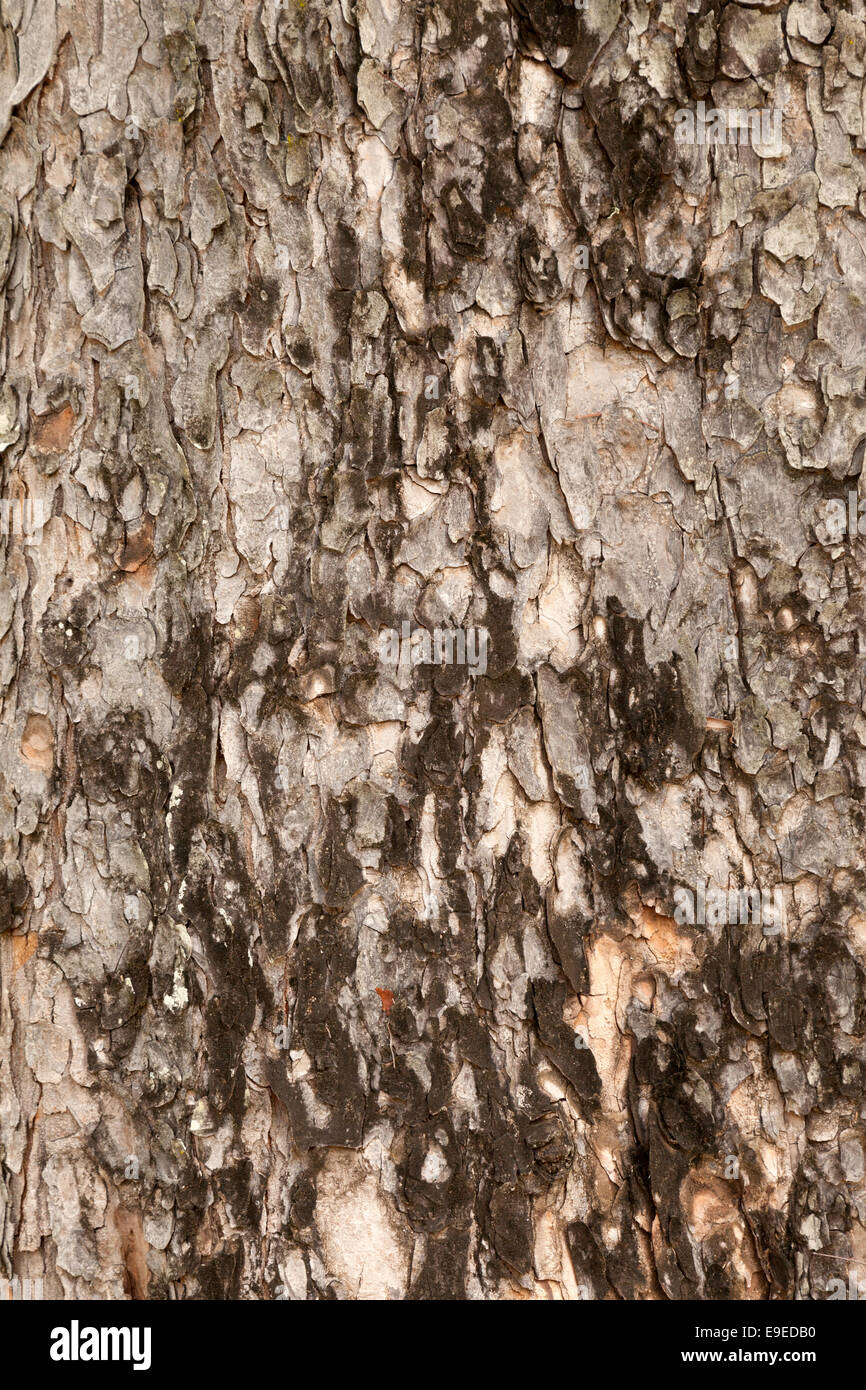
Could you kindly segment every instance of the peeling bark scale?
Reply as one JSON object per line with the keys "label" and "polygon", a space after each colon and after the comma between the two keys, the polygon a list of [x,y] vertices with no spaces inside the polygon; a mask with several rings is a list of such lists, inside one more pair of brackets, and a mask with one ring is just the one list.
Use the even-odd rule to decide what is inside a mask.
{"label": "peeling bark scale", "polygon": [[866,424],[866,28],[860,0],[18,0],[4,0],[0,60],[0,1279],[69,1299],[821,1299],[866,1278],[864,1131],[866,912],[866,491],[859,492]]}

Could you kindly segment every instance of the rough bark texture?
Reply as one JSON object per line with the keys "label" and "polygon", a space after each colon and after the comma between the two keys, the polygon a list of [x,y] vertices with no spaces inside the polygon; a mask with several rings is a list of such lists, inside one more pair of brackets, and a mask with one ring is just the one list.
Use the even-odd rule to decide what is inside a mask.
{"label": "rough bark texture", "polygon": [[[827,534],[827,503],[856,491],[866,427],[865,31],[862,0],[780,3],[494,0],[5,0],[0,60],[1,495],[46,509],[41,530],[7,507],[0,586],[0,841],[0,1276],[41,1276],[48,1296],[164,1298],[819,1298],[866,1259],[863,1106],[866,934],[863,541],[855,534]],[[383,661],[379,634],[403,624],[486,628],[487,668]],[[782,146],[679,144],[674,115],[705,107],[783,112]],[[676,892],[702,883],[782,893],[785,925],[679,920]]]}

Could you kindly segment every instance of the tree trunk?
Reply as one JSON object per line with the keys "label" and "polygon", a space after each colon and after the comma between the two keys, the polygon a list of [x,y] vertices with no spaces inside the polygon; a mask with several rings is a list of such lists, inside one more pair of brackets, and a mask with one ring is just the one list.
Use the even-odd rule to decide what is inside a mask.
{"label": "tree trunk", "polygon": [[866,731],[857,481],[866,426],[866,242],[861,207],[865,23],[830,0],[777,5],[543,0],[6,0],[0,91],[2,566],[1,581],[0,1276],[43,1279],[46,1297],[274,1299],[696,1299],[826,1297],[866,1259],[863,1135]]}

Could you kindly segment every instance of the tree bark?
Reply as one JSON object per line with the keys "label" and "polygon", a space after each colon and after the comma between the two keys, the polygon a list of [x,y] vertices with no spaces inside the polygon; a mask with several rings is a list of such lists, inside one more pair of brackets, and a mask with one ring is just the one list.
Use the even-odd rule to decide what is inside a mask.
{"label": "tree bark", "polygon": [[[6,0],[0,67],[1,571],[0,1276],[43,1279],[46,1296],[153,1299],[699,1299],[825,1297],[866,1259],[864,1159],[864,554],[856,510],[866,415],[864,18],[835,4],[525,0]],[[702,101],[707,111],[781,113],[781,140],[736,139],[679,138]]]}

